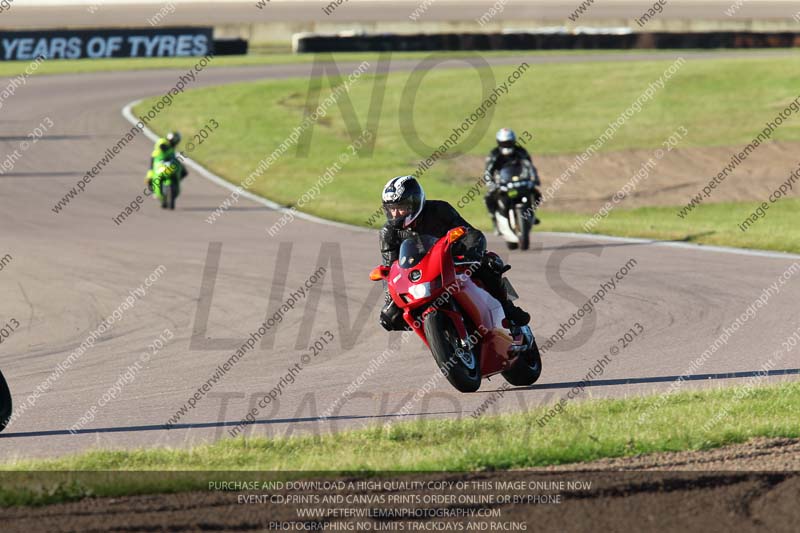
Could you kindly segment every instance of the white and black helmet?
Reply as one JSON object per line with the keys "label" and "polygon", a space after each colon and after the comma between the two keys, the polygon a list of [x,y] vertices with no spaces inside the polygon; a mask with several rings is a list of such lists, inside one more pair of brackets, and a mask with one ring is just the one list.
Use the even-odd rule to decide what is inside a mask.
{"label": "white and black helmet", "polygon": [[413,175],[395,177],[389,180],[383,189],[382,198],[382,205],[389,223],[396,226],[407,227],[413,223],[423,210],[425,199],[424,190]]}
{"label": "white and black helmet", "polygon": [[171,132],[169,132],[166,137],[172,147],[176,147],[180,142],[181,140],[181,136],[179,132],[175,131]]}
{"label": "white and black helmet", "polygon": [[510,155],[513,151],[517,141],[516,133],[509,128],[501,128],[496,135],[496,140],[502,154],[506,156]]}

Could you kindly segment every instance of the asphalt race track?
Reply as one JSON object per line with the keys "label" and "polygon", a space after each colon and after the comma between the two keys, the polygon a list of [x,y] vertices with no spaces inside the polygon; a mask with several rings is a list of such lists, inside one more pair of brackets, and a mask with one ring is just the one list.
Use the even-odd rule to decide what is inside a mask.
{"label": "asphalt race track", "polygon": [[[251,434],[283,435],[389,422],[438,371],[420,342],[414,338],[381,363],[331,419],[319,418],[387,347],[389,336],[377,325],[378,297],[366,275],[379,259],[376,233],[296,219],[272,239],[266,231],[282,214],[244,198],[211,226],[204,220],[230,192],[192,170],[175,212],[163,212],[153,200],[118,227],[111,219],[142,191],[142,179],[152,142],[141,133],[58,215],[50,209],[131,126],[119,112],[130,101],[167,91],[183,70],[31,77],[2,108],[2,154],[14,152],[34,127],[49,119],[53,125],[0,179],[0,257],[11,255],[0,271],[1,324],[15,319],[20,325],[0,346],[0,363],[17,405],[34,401],[0,436],[0,457],[52,456],[97,447],[183,446],[222,437],[300,361],[308,346],[329,330],[336,340],[301,370],[259,414]],[[684,388],[742,383],[758,371],[796,328],[800,272],[784,276],[789,280],[699,368],[691,363],[800,257],[777,254],[721,251],[678,245],[538,233],[533,252],[512,254],[510,277],[532,315],[540,346],[627,263],[629,273],[544,356],[544,372],[537,386],[507,392],[488,412],[518,410],[559,400],[638,322],[645,331],[617,354],[579,398],[624,396],[668,390],[676,377],[692,369]],[[328,271],[273,331],[274,348],[259,344],[211,387],[173,429],[163,426],[272,312],[316,270],[319,263]],[[405,410],[413,417],[466,417],[505,382],[499,376],[471,395],[458,394],[443,380]],[[209,69],[199,75],[197,85],[308,75],[311,65]],[[106,318],[118,311],[114,323],[37,398],[30,396]],[[166,328],[175,336],[129,379],[119,380]],[[767,381],[795,379],[800,367],[796,357],[774,359]],[[122,384],[76,435],[68,431],[117,384]],[[157,280],[126,310],[120,306],[161,265]],[[387,176],[375,176],[376,199]],[[394,68],[408,68],[413,62],[397,62]],[[515,64],[519,57],[494,62]],[[526,58],[531,63],[554,58]],[[336,179],[347,180],[346,169]]]}

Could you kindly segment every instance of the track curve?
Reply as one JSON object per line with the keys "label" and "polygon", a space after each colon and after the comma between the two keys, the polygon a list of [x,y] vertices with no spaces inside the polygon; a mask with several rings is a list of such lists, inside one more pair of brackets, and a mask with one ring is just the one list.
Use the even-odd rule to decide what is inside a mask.
{"label": "track curve", "polygon": [[[223,437],[299,360],[307,343],[330,329],[337,340],[282,389],[278,399],[259,412],[250,434],[288,434],[339,429],[394,420],[409,400],[409,416],[469,416],[503,384],[499,376],[471,395],[456,394],[443,379],[417,402],[413,396],[437,372],[431,356],[413,338],[377,367],[334,417],[320,417],[387,347],[388,337],[375,323],[378,305],[366,274],[378,259],[375,234],[296,219],[273,240],[265,232],[282,214],[245,199],[211,226],[204,220],[230,192],[193,173],[174,213],[164,213],[152,201],[118,227],[111,220],[141,189],[141,171],[152,144],[141,134],[62,212],[55,215],[50,208],[130,126],[119,114],[125,103],[168,90],[181,71],[137,72],[34,77],[2,109],[4,152],[12,152],[30,130],[48,116],[55,126],[0,178],[0,223],[5,230],[0,256],[12,256],[0,271],[3,323],[14,317],[21,325],[0,345],[0,365],[18,406],[29,400],[39,386],[160,264],[165,267],[158,280],[33,402],[0,437],[0,455],[5,458],[56,455],[97,447],[183,446]],[[666,390],[770,284],[800,258],[778,254],[732,253],[633,240],[603,239],[539,233],[531,253],[512,255],[510,276],[528,310],[541,344],[627,262],[630,272],[544,356],[544,372],[536,387],[507,391],[487,412],[514,411],[557,400],[575,386],[637,321],[646,331],[615,357],[579,398],[621,396]],[[699,366],[684,388],[739,383],[760,369],[798,326],[797,303],[800,292],[798,271],[711,357]],[[300,301],[275,331],[274,347],[249,352],[170,430],[163,425],[232,353],[265,318],[270,303],[280,303],[312,274],[319,263],[329,268],[309,300]],[[210,69],[200,75],[198,85],[309,75],[310,65]],[[175,335],[128,381],[120,378],[166,327]],[[794,379],[800,365],[791,353],[775,360],[769,380]],[[69,431],[117,382],[120,390],[75,435]],[[206,332],[202,332],[204,302],[210,300]],[[199,349],[203,337],[213,339],[216,349]],[[603,56],[558,58],[565,61],[597,60]],[[392,68],[411,68],[415,61],[396,61]],[[497,59],[492,64],[511,64],[520,58]],[[554,58],[529,57],[530,63]]]}

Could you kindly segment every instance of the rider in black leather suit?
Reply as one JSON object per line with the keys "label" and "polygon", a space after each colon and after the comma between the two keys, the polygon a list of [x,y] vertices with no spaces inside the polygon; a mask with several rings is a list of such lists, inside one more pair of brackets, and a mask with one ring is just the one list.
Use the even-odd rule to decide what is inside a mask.
{"label": "rider in black leather suit", "polygon": [[[413,176],[400,176],[389,181],[383,190],[383,204],[387,217],[387,223],[380,229],[379,238],[383,265],[390,266],[398,259],[398,252],[402,241],[415,235],[430,235],[441,239],[452,229],[463,225],[468,231],[454,246],[454,253],[475,261],[480,261],[480,266],[472,275],[482,283],[487,291],[500,301],[506,315],[514,326],[524,326],[530,321],[530,315],[511,302],[501,276],[508,268],[496,254],[486,251],[486,239],[482,232],[474,228],[446,201],[426,200],[422,187]],[[400,309],[395,305],[387,291],[385,295],[385,304],[381,312],[380,324],[387,330],[402,330],[407,328]]]}
{"label": "rider in black leather suit", "polygon": [[[497,145],[490,153],[486,160],[484,175],[484,180],[487,187],[484,198],[487,210],[492,223],[496,226],[495,213],[498,207],[497,188],[495,181],[495,173],[509,162],[517,160],[526,161],[530,164],[535,185],[533,189],[533,202],[535,209],[540,205],[542,196],[538,186],[540,182],[538,171],[534,165],[528,151],[517,142],[516,134],[511,129],[503,128],[496,133]],[[534,214],[534,224],[539,224],[538,214]]]}

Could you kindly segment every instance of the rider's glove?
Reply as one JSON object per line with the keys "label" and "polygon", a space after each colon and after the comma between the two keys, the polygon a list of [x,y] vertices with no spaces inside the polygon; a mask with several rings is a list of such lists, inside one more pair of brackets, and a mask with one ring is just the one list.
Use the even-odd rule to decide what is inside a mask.
{"label": "rider's glove", "polygon": [[388,331],[392,331],[396,328],[394,326],[395,320],[392,312],[395,311],[396,313],[396,307],[393,307],[393,303],[390,296],[386,293],[387,298],[385,304],[381,310],[380,315],[379,322],[383,328]]}
{"label": "rider's glove", "polygon": [[501,275],[512,268],[510,265],[505,264],[500,256],[493,252],[487,251],[482,258],[481,265],[498,275]]}
{"label": "rider's glove", "polygon": [[388,331],[394,331],[411,330],[411,329],[403,318],[403,312],[390,300],[381,310],[379,321],[382,327]]}
{"label": "rider's glove", "polygon": [[387,331],[393,331],[392,323],[391,322],[385,315],[381,314],[380,317],[379,322],[382,327]]}

